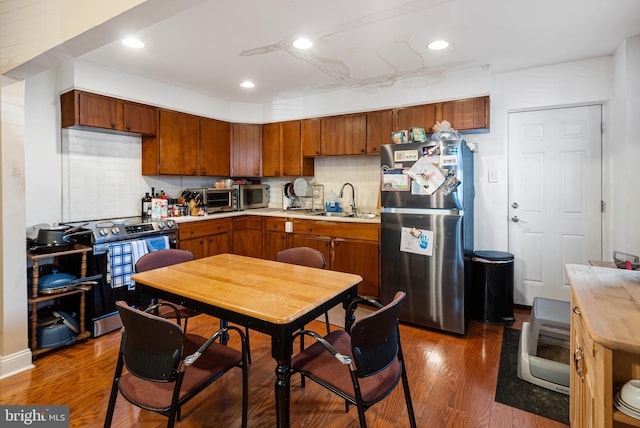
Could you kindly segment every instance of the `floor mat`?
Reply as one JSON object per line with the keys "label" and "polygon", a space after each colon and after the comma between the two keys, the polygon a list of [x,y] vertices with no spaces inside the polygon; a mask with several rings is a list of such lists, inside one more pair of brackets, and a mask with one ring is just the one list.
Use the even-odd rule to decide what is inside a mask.
{"label": "floor mat", "polygon": [[495,400],[498,402],[569,425],[569,396],[537,386],[517,378],[517,363],[518,347],[520,336],[520,330],[505,327],[503,337]]}

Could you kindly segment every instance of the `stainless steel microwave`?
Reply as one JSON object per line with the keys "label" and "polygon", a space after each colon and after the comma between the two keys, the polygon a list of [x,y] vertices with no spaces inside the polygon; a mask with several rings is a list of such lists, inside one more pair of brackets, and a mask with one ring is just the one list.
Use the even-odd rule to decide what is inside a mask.
{"label": "stainless steel microwave", "polygon": [[234,211],[239,210],[239,192],[237,188],[233,187],[231,188],[208,188],[206,191],[206,210],[207,214],[212,214],[221,212]]}
{"label": "stainless steel microwave", "polygon": [[265,184],[247,184],[245,185],[239,185],[233,186],[238,188],[239,205],[239,209],[242,210],[268,207],[269,199],[269,185]]}

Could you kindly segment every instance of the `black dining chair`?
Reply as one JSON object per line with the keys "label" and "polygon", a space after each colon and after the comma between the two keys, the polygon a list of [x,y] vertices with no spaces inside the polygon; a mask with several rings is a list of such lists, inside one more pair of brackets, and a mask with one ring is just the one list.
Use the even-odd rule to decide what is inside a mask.
{"label": "black dining chair", "polygon": [[[139,258],[135,265],[135,272],[143,272],[180,263],[194,260],[194,255],[189,251],[177,249],[164,249],[154,251],[146,254]],[[186,333],[188,319],[201,314],[197,310],[173,303],[171,304],[178,309],[180,316],[184,323],[182,327]],[[175,318],[175,311],[169,305],[159,305],[155,314],[165,318]],[[167,303],[164,301],[160,300],[160,302]]]}
{"label": "black dining chair", "polygon": [[[243,332],[238,328],[233,326],[218,330],[209,338],[193,334],[185,334],[179,323],[180,319],[179,311],[171,303],[162,303],[158,305],[173,308],[177,322],[129,307],[125,301],[117,301],[116,305],[123,323],[121,342],[108,406],[104,423],[105,428],[111,426],[118,394],[137,407],[162,414],[168,417],[167,427],[173,427],[176,420],[181,420],[181,409],[183,405],[230,370],[237,367],[242,370],[242,427],[246,428],[248,409],[248,370],[246,341]],[[215,342],[219,337],[233,331],[239,335],[241,342],[241,351]]]}
{"label": "black dining chair", "polygon": [[[400,342],[400,335],[398,318],[401,304],[407,293],[398,291],[391,302],[385,306],[370,298],[360,297],[353,300],[348,306],[345,323],[345,330],[337,330],[323,337],[314,332],[306,330],[296,333],[296,335],[308,335],[314,338],[316,342],[293,357],[291,362],[292,372],[298,372],[346,400],[347,412],[350,404],[357,406],[360,426],[366,428],[365,411],[388,396],[395,388],[401,380],[411,428],[416,427],[408,380]],[[354,312],[360,302],[379,308],[376,311],[355,321]]]}

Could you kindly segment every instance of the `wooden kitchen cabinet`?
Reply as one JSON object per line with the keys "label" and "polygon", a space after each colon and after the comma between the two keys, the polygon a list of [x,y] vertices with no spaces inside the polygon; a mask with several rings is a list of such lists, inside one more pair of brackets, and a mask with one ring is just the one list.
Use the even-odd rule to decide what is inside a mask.
{"label": "wooden kitchen cabinet", "polygon": [[231,253],[232,245],[232,218],[220,218],[222,219],[203,220],[183,223],[179,223],[179,238],[178,247],[192,252],[196,259],[224,253]]}
{"label": "wooden kitchen cabinet", "polygon": [[262,218],[258,216],[233,217],[233,253],[246,256],[260,258],[262,257],[262,245],[263,223]]}
{"label": "wooden kitchen cabinet", "polygon": [[257,124],[233,124],[232,129],[232,162],[231,175],[255,177],[261,176],[261,125]]}
{"label": "wooden kitchen cabinet", "polygon": [[301,131],[301,125],[300,121],[288,121],[262,125],[262,176],[267,177],[312,176],[314,172],[313,167],[313,159],[309,158],[303,158],[302,152]]}
{"label": "wooden kitchen cabinet", "polygon": [[276,217],[264,217],[263,231],[262,252],[262,259],[275,260],[277,252],[288,248],[288,235],[285,231],[285,224],[287,220],[286,218]]}
{"label": "wooden kitchen cabinet", "polygon": [[369,223],[336,222],[316,220],[293,219],[293,232],[288,242],[289,247],[306,245],[319,250],[324,253],[328,269],[361,275],[363,280],[358,286],[358,294],[379,298],[379,224]]}
{"label": "wooden kitchen cabinet", "polygon": [[230,176],[231,142],[231,123],[219,120],[207,118],[199,118],[200,132],[199,146],[200,153],[198,167],[200,176]]}
{"label": "wooden kitchen cabinet", "polygon": [[342,155],[355,155],[366,154],[367,150],[367,115],[365,113],[349,115],[328,117],[321,119],[321,155],[325,156]]}
{"label": "wooden kitchen cabinet", "polygon": [[437,120],[439,121],[446,120],[451,123],[452,128],[458,131],[466,131],[484,129],[489,130],[489,96],[477,98],[444,102],[439,104],[440,111]]}
{"label": "wooden kitchen cabinet", "polygon": [[393,112],[392,108],[387,110],[373,111],[367,113],[367,154],[376,154],[380,153],[380,146],[383,144],[391,144],[391,135],[393,131]]}
{"label": "wooden kitchen cabinet", "polygon": [[572,312],[571,316],[570,407],[570,418],[571,426],[604,428],[619,427],[640,427],[640,420],[628,416],[614,407],[614,398],[620,386],[629,380],[640,378],[640,339],[634,330],[628,327],[640,323],[640,314],[637,309],[640,302],[640,291],[637,284],[640,280],[640,272],[581,265],[565,265],[571,288],[571,300]]}
{"label": "wooden kitchen cabinet", "polygon": [[134,133],[144,135],[152,135],[156,134],[157,108],[143,104],[131,102],[115,98],[75,90],[60,95],[61,109],[61,127],[82,127],[102,129],[113,131]]}
{"label": "wooden kitchen cabinet", "polygon": [[394,130],[407,130],[413,127],[421,127],[425,129],[425,132],[429,133],[433,132],[432,128],[435,124],[436,120],[436,104],[426,104],[424,105],[420,105],[400,108],[396,109],[395,122]]}
{"label": "wooden kitchen cabinet", "polygon": [[303,157],[312,157],[321,155],[321,118],[312,118],[310,119],[305,119],[301,120],[301,133],[302,153]]}
{"label": "wooden kitchen cabinet", "polygon": [[199,118],[193,115],[167,110],[161,110],[159,116],[158,148],[159,150],[159,174],[176,175],[198,175],[199,147]]}

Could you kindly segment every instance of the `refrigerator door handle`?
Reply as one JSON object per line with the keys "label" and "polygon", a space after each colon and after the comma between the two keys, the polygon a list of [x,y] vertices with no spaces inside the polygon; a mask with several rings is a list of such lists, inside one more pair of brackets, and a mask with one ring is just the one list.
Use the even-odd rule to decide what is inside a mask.
{"label": "refrigerator door handle", "polygon": [[464,216],[464,210],[450,209],[427,209],[405,208],[396,208],[384,207],[381,209],[381,213],[404,214],[429,215],[441,215],[460,216]]}

